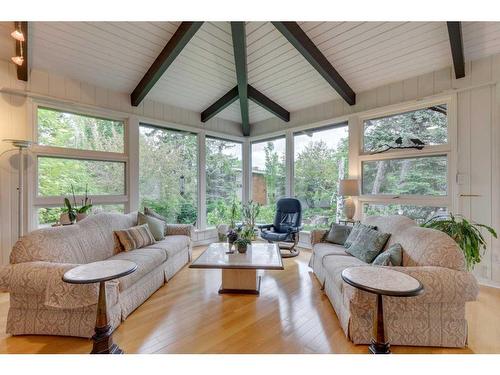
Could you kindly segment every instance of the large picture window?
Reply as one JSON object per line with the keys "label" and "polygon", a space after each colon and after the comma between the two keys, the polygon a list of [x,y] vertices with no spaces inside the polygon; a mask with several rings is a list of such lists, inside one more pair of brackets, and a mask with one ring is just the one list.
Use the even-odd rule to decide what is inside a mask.
{"label": "large picture window", "polygon": [[326,228],[331,222],[336,220],[340,209],[340,198],[337,194],[339,181],[348,177],[348,128],[346,123],[335,127],[303,131],[294,135],[294,188],[295,196],[302,202],[303,210],[303,223],[305,231],[317,228]]}
{"label": "large picture window", "polygon": [[230,212],[233,202],[239,205],[242,198],[242,144],[237,142],[210,137],[206,137],[206,199],[207,225],[212,226],[230,222]]}
{"label": "large picture window", "polygon": [[81,202],[83,194],[87,193],[93,201],[92,212],[113,211],[123,211],[128,194],[125,180],[128,160],[125,151],[125,127],[123,121],[85,114],[81,114],[43,107],[37,107],[36,122],[37,145],[32,150],[36,158],[36,173],[34,205],[34,227],[56,223],[63,209],[63,201],[66,196],[73,202],[73,193],[77,204]]}
{"label": "large picture window", "polygon": [[[363,215],[406,215],[421,223],[433,216],[447,211],[450,204],[450,189],[449,164],[450,156],[448,111],[449,103],[432,105],[408,111],[363,120],[363,153],[360,157],[362,195],[361,199]],[[419,149],[412,148],[416,145],[424,146]]]}
{"label": "large picture window", "polygon": [[141,208],[145,206],[150,207],[168,219],[169,222],[176,223],[195,224],[197,220],[198,194],[197,188],[198,180],[197,163],[198,157],[197,134],[140,124],[139,133],[139,195]]}
{"label": "large picture window", "polygon": [[252,191],[251,198],[253,201],[262,205],[259,216],[257,218],[258,222],[263,223],[269,223],[273,222],[274,218],[276,202],[279,198],[285,196],[286,192],[285,186],[286,182],[285,161],[286,144],[285,137],[278,138],[252,143],[251,153],[252,173],[251,180]]}

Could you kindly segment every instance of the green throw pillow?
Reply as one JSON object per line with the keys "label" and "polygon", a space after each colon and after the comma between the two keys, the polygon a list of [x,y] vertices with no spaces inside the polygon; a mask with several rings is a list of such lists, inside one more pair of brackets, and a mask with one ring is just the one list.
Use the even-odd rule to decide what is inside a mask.
{"label": "green throw pillow", "polygon": [[373,260],[372,265],[387,266],[402,266],[402,246],[398,243],[392,245],[385,251],[381,253]]}
{"label": "green throw pillow", "polygon": [[149,229],[153,236],[156,241],[160,241],[164,239],[165,223],[161,220],[151,216],[146,215],[138,211],[138,225],[148,224]]}
{"label": "green throw pillow", "polygon": [[346,252],[352,255],[366,263],[371,263],[377,256],[381,252],[390,236],[390,234],[377,231],[377,230],[366,227],[361,228],[358,236],[346,250]]}
{"label": "green throw pillow", "polygon": [[353,228],[352,226],[344,225],[333,223],[325,239],[328,242],[335,244],[344,245],[344,244],[347,239]]}
{"label": "green throw pillow", "polygon": [[356,240],[360,233],[363,229],[372,229],[377,230],[376,226],[372,226],[363,224],[358,222],[354,226],[350,232],[347,238],[344,243],[344,247],[349,248],[354,241],[356,241]]}

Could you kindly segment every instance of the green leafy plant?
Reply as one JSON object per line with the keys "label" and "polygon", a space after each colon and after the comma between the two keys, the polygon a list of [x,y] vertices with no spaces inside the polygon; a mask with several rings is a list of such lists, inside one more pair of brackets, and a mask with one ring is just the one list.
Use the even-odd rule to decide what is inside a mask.
{"label": "green leafy plant", "polygon": [[482,228],[486,229],[493,237],[497,238],[497,234],[494,229],[486,225],[473,222],[467,220],[461,215],[454,215],[450,213],[446,216],[435,216],[430,219],[421,225],[423,227],[437,229],[447,234],[454,239],[464,253],[468,270],[472,270],[476,264],[480,262],[482,254],[480,249],[486,250],[486,242],[480,230]]}
{"label": "green leafy plant", "polygon": [[251,244],[251,241],[249,239],[245,238],[240,238],[235,241],[234,242],[235,245],[239,247],[245,247]]}
{"label": "green leafy plant", "polygon": [[236,219],[238,215],[238,206],[236,200],[237,199],[233,199],[231,208],[230,213],[230,223],[229,225],[231,229],[234,229],[236,226]]}
{"label": "green leafy plant", "polygon": [[72,222],[76,221],[78,214],[86,214],[93,207],[91,199],[88,196],[88,184],[86,187],[84,197],[81,202],[81,206],[79,208],[76,202],[76,199],[73,185],[71,185],[73,205],[68,198],[64,198],[64,205],[63,212],[67,213],[70,221]]}
{"label": "green leafy plant", "polygon": [[76,219],[77,215],[77,213],[76,209],[72,206],[70,201],[68,198],[64,198],[64,204],[65,208],[64,208],[63,212],[67,213],[68,215],[69,220],[73,223]]}
{"label": "green leafy plant", "polygon": [[245,227],[254,228],[256,223],[256,219],[259,214],[261,205],[259,203],[255,203],[252,201],[250,201],[246,204],[242,204],[242,213],[243,223]]}

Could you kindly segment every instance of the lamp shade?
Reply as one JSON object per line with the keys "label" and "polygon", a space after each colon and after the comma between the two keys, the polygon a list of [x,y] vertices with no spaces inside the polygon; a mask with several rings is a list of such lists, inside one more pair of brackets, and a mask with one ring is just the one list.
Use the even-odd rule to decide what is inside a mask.
{"label": "lamp shade", "polygon": [[358,181],[357,179],[343,179],[345,180],[340,180],[339,186],[339,190],[338,194],[342,196],[358,196],[359,194]]}

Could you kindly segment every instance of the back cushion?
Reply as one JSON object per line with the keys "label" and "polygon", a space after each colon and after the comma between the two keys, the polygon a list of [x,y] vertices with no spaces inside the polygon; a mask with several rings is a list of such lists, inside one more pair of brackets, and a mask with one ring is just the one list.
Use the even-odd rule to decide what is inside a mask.
{"label": "back cushion", "polygon": [[443,232],[428,228],[423,228],[417,225],[415,221],[407,217],[395,215],[393,216],[370,216],[363,220],[363,224],[376,225],[381,232],[391,233],[391,237],[386,245],[386,249],[390,246],[396,243],[400,243],[403,249],[403,266],[437,266],[460,270],[465,270],[465,259],[463,253],[453,239]]}
{"label": "back cushion", "polygon": [[75,225],[42,229],[34,231],[20,239],[14,246],[10,256],[10,264],[34,261],[45,261],[61,263],[69,263],[82,264],[106,259],[114,255],[115,243],[113,230],[125,229],[135,225],[137,221],[137,213],[126,214],[102,213],[90,216]]}

